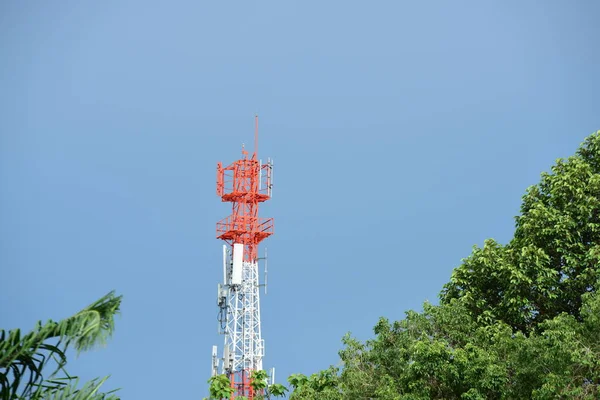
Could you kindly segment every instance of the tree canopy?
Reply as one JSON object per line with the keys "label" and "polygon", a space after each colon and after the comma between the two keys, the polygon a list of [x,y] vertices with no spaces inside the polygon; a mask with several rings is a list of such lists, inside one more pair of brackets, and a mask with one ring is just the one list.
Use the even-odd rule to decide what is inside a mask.
{"label": "tree canopy", "polygon": [[513,239],[505,246],[489,238],[482,247],[474,247],[471,254],[453,272],[449,282],[441,289],[439,306],[425,303],[422,312],[408,311],[404,320],[391,322],[382,317],[374,328],[375,337],[362,343],[348,335],[343,339],[344,348],[340,352],[341,364],[310,376],[292,375],[288,380],[293,389],[290,400],[319,399],[327,400],[358,399],[414,400],[421,399],[600,399],[600,230],[600,130],[588,136],[573,156],[557,161],[549,173],[542,173],[541,182],[528,188],[524,196]]}
{"label": "tree canopy", "polygon": [[99,391],[101,387],[108,377],[93,380],[79,386],[77,378],[69,375],[65,368],[67,364],[66,350],[73,347],[78,353],[105,343],[106,339],[112,335],[114,328],[114,317],[119,311],[122,297],[110,292],[74,315],[58,322],[50,320],[43,325],[40,320],[32,331],[22,335],[20,328],[8,331],[0,330],[0,400],[119,400],[113,392],[103,393]]}

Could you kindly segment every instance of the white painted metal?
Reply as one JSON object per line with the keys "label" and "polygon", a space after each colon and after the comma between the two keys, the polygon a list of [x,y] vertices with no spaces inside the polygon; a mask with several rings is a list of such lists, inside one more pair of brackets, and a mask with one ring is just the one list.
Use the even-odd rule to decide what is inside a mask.
{"label": "white painted metal", "polygon": [[227,245],[223,245],[223,284],[226,285],[227,283]]}
{"label": "white painted metal", "polygon": [[219,363],[217,353],[217,346],[213,344],[212,353],[211,373],[211,376],[214,376],[218,374],[218,367]]}
{"label": "white painted metal", "polygon": [[261,336],[259,283],[258,264],[254,262],[243,262],[242,285],[230,288],[228,299],[227,324],[225,335],[225,348],[231,348],[230,357],[232,361],[228,372],[224,368],[223,373],[230,372],[236,372],[244,370],[261,370],[264,353],[264,341]]}
{"label": "white painted metal", "polygon": [[269,190],[269,195],[271,198],[272,194],[272,188],[274,180],[273,178],[274,174],[274,160],[272,159],[270,159],[270,166],[269,171],[270,169]]}
{"label": "white painted metal", "polygon": [[268,281],[268,263],[267,248],[265,248],[265,254],[264,261],[265,265],[264,272],[264,291],[265,295],[267,295]]}
{"label": "white painted metal", "polygon": [[258,186],[259,192],[261,191],[262,183],[262,160],[259,160],[259,173]]}
{"label": "white painted metal", "polygon": [[228,346],[225,346],[224,349],[223,366],[224,370],[223,372],[230,370],[231,360],[229,348]]}
{"label": "white painted metal", "polygon": [[238,285],[242,284],[243,274],[243,255],[244,245],[237,243],[233,245],[233,265],[231,281],[231,285]]}

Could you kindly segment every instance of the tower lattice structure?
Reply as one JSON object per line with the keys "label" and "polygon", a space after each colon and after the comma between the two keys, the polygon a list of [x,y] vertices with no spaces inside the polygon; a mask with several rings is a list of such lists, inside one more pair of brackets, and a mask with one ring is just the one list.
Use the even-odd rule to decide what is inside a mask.
{"label": "tower lattice structure", "polygon": [[[263,370],[264,343],[261,332],[260,303],[260,289],[261,285],[259,278],[258,251],[259,243],[273,234],[273,218],[259,218],[259,204],[270,199],[272,190],[273,168],[272,159],[263,164],[258,158],[258,117],[255,117],[255,141],[253,154],[249,156],[248,152],[242,146],[242,158],[225,167],[219,162],[217,166],[217,194],[223,202],[230,202],[232,206],[232,214],[218,222],[216,227],[217,237],[225,242],[223,246],[223,284],[218,284],[219,330],[225,337],[222,358],[217,357],[217,347],[213,346],[212,374],[216,375],[219,371],[229,377],[234,392],[231,399],[242,396],[252,399],[256,396],[250,384],[250,375],[254,370]],[[265,281],[266,279],[266,256],[265,259]]]}

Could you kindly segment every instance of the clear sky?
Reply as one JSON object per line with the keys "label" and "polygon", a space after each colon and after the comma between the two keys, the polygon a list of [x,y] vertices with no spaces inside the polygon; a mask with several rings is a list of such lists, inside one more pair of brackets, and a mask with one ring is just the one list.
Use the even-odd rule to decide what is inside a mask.
{"label": "clear sky", "polygon": [[273,199],[261,209],[261,215],[275,217],[275,234],[265,242],[269,255],[269,294],[262,298],[263,335],[266,341],[265,367],[276,366],[279,383],[293,372],[311,373],[336,363],[342,335],[349,331],[362,340],[370,337],[380,315],[396,320],[428,299],[436,303],[438,292],[464,256],[490,236],[504,243],[511,238],[522,195],[557,158],[571,155],[587,135],[600,128],[600,2],[596,1],[246,1],[2,1],[0,5],[0,326],[31,328],[38,319],[66,317],[113,289],[125,296],[115,335],[106,348],[79,356],[70,369],[84,378],[112,374],[107,388],[121,387],[124,399],[202,398],[210,372],[211,345],[223,343],[217,332],[216,284],[221,280],[221,244],[215,238],[215,223],[231,211],[215,194],[215,163],[238,159],[242,143],[252,144],[254,113],[260,116],[260,157],[276,159]]}

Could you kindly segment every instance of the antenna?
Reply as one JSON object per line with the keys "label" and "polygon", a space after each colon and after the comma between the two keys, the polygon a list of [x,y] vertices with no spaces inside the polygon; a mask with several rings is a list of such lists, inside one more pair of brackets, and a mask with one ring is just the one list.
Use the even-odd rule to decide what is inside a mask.
{"label": "antenna", "polygon": [[259,162],[259,170],[258,187],[258,191],[261,192],[262,188],[262,159],[260,159]]}
{"label": "antenna", "polygon": [[267,248],[265,248],[265,257],[264,255],[265,263],[265,269],[264,273],[265,277],[265,282],[264,286],[265,290],[265,295],[267,295],[268,277],[268,261],[267,252]]}
{"label": "antenna", "polygon": [[225,245],[223,245],[223,284],[226,285],[227,283],[227,246]]}
{"label": "antenna", "polygon": [[254,153],[253,157],[255,160],[258,154],[258,116],[259,115],[255,114],[255,128],[254,147]]}
{"label": "antenna", "polygon": [[270,191],[269,196],[272,196],[272,191],[274,172],[274,160],[272,159],[270,159],[270,176],[269,187]]}
{"label": "antenna", "polygon": [[218,373],[218,365],[217,346],[215,345],[213,345],[212,350],[212,355],[211,372],[211,376],[216,376]]}
{"label": "antenna", "polygon": [[230,357],[229,346],[225,346],[223,354],[223,367],[226,371],[230,369]]}
{"label": "antenna", "polygon": [[234,250],[233,251],[233,264],[231,281],[231,285],[241,285],[243,277],[243,259],[244,255],[243,253],[244,245],[236,242],[233,246]]}

